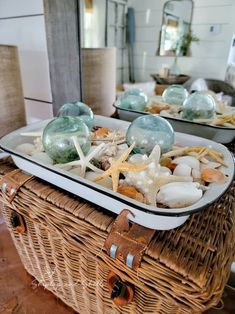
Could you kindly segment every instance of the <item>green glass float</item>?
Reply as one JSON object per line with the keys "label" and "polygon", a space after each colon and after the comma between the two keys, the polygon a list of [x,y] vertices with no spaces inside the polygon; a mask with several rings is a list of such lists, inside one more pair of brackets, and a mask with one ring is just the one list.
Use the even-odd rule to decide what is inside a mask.
{"label": "green glass float", "polygon": [[147,96],[142,89],[138,88],[132,88],[124,92],[124,94],[125,96],[130,95],[142,96],[147,104],[148,98]]}
{"label": "green glass float", "polygon": [[91,130],[93,126],[94,122],[94,115],[90,107],[89,107],[85,104],[81,102],[75,102],[73,103],[67,103],[63,105],[60,109],[58,113],[58,116],[70,116],[79,117],[88,127]]}
{"label": "green glass float", "polygon": [[214,100],[212,96],[211,96],[205,92],[195,92],[188,97],[183,104],[182,111],[182,118],[185,119],[189,120],[200,119],[208,119],[213,118],[216,110],[216,105]]}
{"label": "green glass float", "polygon": [[174,142],[174,132],[172,127],[168,121],[161,117],[157,115],[147,115],[145,116],[141,116],[134,120],[130,125],[127,131],[126,135],[126,139],[128,146],[129,146],[135,142],[135,146],[134,151],[135,153],[150,154],[157,143],[161,148],[162,153],[166,152],[172,149],[172,146]]}
{"label": "green glass float", "polygon": [[47,154],[51,158],[57,163],[66,163],[80,158],[79,157],[77,152],[72,139],[72,135],[77,137],[82,150],[86,155],[90,149],[91,145],[90,136],[90,132],[87,126],[81,119],[77,117],[66,116],[56,118],[47,124],[43,132],[42,140],[44,149]]}
{"label": "green glass float", "polygon": [[178,85],[174,84],[170,86],[164,91],[162,96],[164,101],[170,104],[177,105],[181,106],[189,94],[187,90],[181,85]]}
{"label": "green glass float", "polygon": [[116,102],[117,107],[125,109],[140,111],[144,111],[148,101],[148,98],[146,94],[140,89],[134,88],[136,89],[131,89],[123,93],[124,94],[120,96]]}

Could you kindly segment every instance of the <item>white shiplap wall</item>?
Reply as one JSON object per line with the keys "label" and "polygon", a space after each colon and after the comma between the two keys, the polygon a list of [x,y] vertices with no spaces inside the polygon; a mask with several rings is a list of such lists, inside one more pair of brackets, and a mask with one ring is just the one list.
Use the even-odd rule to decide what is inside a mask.
{"label": "white shiplap wall", "polygon": [[50,83],[48,58],[47,49],[45,27],[44,19],[43,0],[0,0],[0,44],[18,45],[22,80],[27,119],[28,123],[47,118],[52,117],[52,99]]}
{"label": "white shiplap wall", "polygon": [[[193,43],[191,47],[192,57],[180,57],[178,62],[182,73],[195,77],[202,77],[224,79],[227,62],[232,36],[235,31],[235,0],[194,0],[194,7],[192,23],[192,32],[201,39],[199,43]],[[163,6],[166,0],[129,0],[129,5],[135,8],[136,16],[136,36],[135,55],[136,81],[147,81],[151,79],[149,74],[158,72],[163,64],[171,65],[173,62],[173,57],[160,57],[155,55],[158,48],[159,40],[159,35],[161,26]],[[213,34],[209,32],[212,25],[219,25],[221,31],[217,34]]]}

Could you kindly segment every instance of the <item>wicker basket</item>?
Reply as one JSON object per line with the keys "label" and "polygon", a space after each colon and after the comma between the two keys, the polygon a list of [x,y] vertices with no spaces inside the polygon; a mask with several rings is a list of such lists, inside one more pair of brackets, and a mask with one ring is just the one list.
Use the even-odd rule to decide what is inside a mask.
{"label": "wicker basket", "polygon": [[[157,231],[151,241],[143,257],[141,265],[136,271],[128,269],[121,261],[111,259],[107,254],[104,248],[104,243],[111,229],[115,217],[101,208],[96,208],[92,205],[36,178],[32,178],[19,189],[12,203],[8,202],[3,194],[0,195],[4,205],[2,210],[16,248],[27,271],[36,278],[38,282],[53,293],[79,313],[111,314],[116,313],[200,313],[213,306],[219,302],[229,275],[235,249],[234,206],[234,184],[229,190],[219,201],[201,213],[195,214],[180,228],[169,231]],[[124,283],[130,283],[134,288],[134,300],[126,306],[121,308],[114,304],[110,297],[110,293],[107,284],[107,278],[110,270],[117,274]],[[26,233],[18,233],[12,226],[12,212],[16,212],[22,215],[26,225]],[[15,166],[7,160],[0,160],[0,176],[14,170]]]}

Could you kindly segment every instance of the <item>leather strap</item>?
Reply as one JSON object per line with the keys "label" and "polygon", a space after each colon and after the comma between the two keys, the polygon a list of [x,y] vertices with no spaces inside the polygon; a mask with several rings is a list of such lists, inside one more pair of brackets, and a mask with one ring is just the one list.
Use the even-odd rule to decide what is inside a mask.
{"label": "leather strap", "polygon": [[144,227],[139,225],[135,223],[130,223],[127,216],[128,214],[135,215],[127,209],[124,209],[118,216],[114,223],[110,232],[105,242],[105,248],[110,257],[114,259],[116,258],[120,260],[126,264],[126,266],[135,270],[139,267],[144,253],[154,234],[155,234],[155,230]]}
{"label": "leather strap", "polygon": [[10,172],[3,176],[0,181],[0,187],[3,194],[8,202],[10,203],[12,202],[20,187],[26,183],[28,181],[33,178],[33,176],[26,173],[19,169],[17,169],[15,170]]}

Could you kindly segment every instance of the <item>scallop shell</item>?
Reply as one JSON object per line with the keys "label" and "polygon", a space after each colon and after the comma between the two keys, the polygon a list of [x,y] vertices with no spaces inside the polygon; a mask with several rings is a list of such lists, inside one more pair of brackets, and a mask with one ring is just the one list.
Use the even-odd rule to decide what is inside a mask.
{"label": "scallop shell", "polygon": [[161,187],[157,195],[157,202],[161,203],[171,208],[180,208],[189,206],[197,202],[202,196],[202,191],[200,188],[200,184],[195,182],[186,182],[188,183],[180,182],[175,182],[173,183],[169,183]]}
{"label": "scallop shell", "polygon": [[212,168],[207,168],[201,171],[201,177],[205,182],[212,183],[212,182],[223,183],[226,181],[226,177],[220,170]]}

